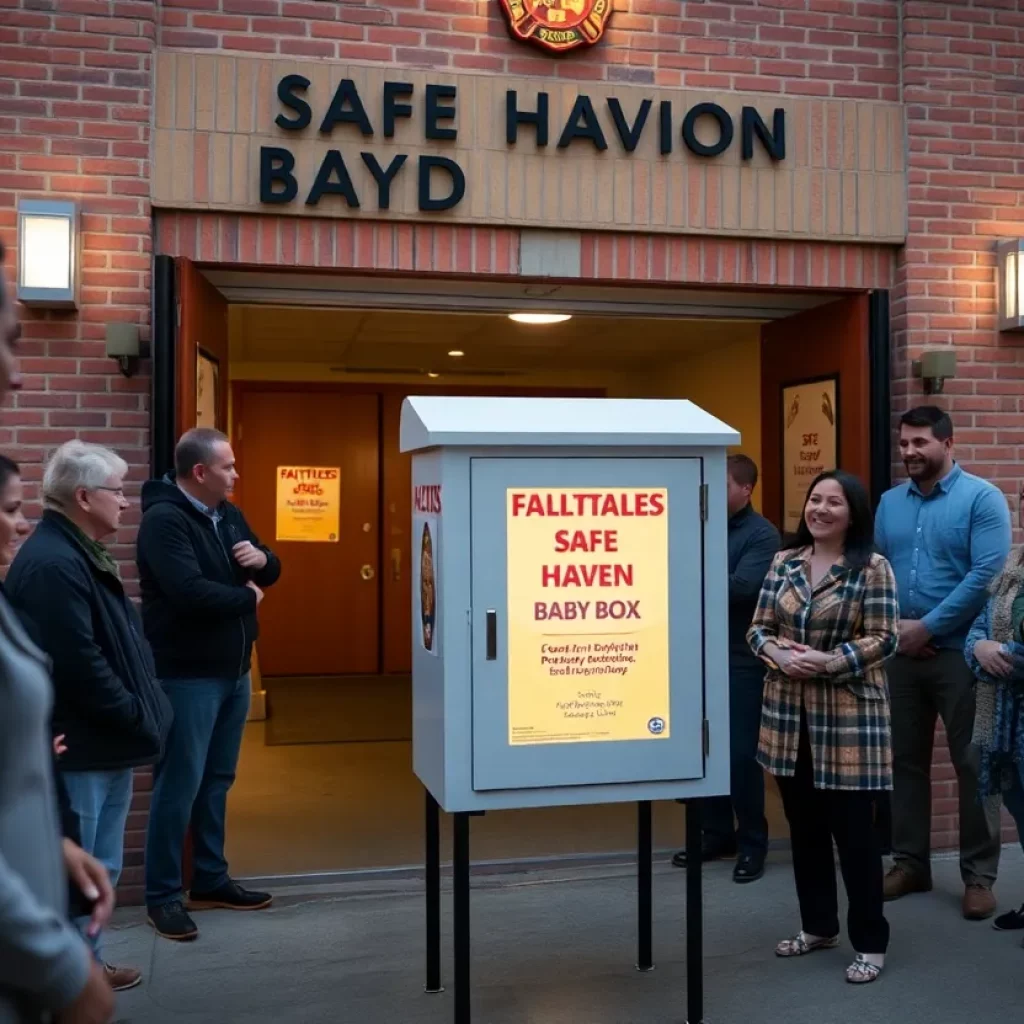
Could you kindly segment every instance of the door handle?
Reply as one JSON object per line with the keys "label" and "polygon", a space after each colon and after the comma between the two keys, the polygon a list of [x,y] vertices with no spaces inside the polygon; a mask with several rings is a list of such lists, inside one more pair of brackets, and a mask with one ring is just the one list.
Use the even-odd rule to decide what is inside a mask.
{"label": "door handle", "polygon": [[497,630],[496,611],[490,608],[486,613],[486,660],[494,662],[497,658]]}
{"label": "door handle", "polygon": [[401,570],[402,552],[401,548],[393,548],[391,551],[392,565],[393,581],[398,582],[401,578]]}
{"label": "door handle", "polygon": [[375,575],[375,571],[371,565],[366,564],[361,567],[360,573],[361,577],[365,582],[373,579]]}

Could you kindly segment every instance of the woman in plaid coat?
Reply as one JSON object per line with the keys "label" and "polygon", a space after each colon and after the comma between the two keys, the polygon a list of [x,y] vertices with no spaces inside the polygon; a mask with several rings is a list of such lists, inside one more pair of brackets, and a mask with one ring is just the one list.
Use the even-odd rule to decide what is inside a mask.
{"label": "woman in plaid coat", "polygon": [[820,474],[811,485],[797,534],[777,556],[764,582],[748,637],[752,650],[768,664],[758,758],[764,768],[776,776],[790,828],[793,860],[803,931],[777,945],[776,955],[790,958],[839,945],[838,905],[833,850],[834,839],[849,900],[848,932],[857,957],[845,973],[849,983],[875,982],[883,967],[890,932],[883,910],[883,865],[873,821],[873,805],[880,791],[892,789],[890,712],[884,664],[897,650],[899,613],[896,584],[889,562],[873,552],[873,518],[867,493],[858,479],[840,470]]}

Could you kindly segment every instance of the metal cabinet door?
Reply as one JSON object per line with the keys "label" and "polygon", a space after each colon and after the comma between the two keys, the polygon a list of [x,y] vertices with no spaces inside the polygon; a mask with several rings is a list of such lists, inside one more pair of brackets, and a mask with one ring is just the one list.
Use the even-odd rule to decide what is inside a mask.
{"label": "metal cabinet door", "polygon": [[702,461],[694,458],[584,458],[477,458],[471,462],[473,741],[474,789],[491,790],[693,779],[703,776],[703,519],[701,511]]}

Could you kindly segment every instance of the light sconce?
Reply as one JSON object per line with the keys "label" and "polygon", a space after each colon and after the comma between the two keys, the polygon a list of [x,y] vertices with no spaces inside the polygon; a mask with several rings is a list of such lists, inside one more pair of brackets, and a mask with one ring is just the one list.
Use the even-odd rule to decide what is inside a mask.
{"label": "light sconce", "polygon": [[18,240],[17,297],[25,306],[58,309],[75,309],[78,305],[80,269],[80,234],[78,205],[72,202],[48,200],[20,200],[17,209]]}
{"label": "light sconce", "polygon": [[997,246],[998,271],[997,288],[999,299],[998,319],[1000,331],[1024,331],[1024,238],[1000,241]]}
{"label": "light sconce", "polygon": [[956,350],[950,346],[923,350],[920,359],[912,361],[912,373],[914,377],[922,379],[925,395],[935,395],[943,393],[945,380],[955,378],[957,367]]}
{"label": "light sconce", "polygon": [[131,323],[116,322],[105,325],[106,356],[116,360],[122,374],[126,377],[131,377],[137,371],[141,354],[140,335],[139,326]]}

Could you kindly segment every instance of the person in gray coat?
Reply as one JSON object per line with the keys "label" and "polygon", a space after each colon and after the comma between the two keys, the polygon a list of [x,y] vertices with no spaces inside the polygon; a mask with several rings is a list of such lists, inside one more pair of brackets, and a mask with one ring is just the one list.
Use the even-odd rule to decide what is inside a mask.
{"label": "person in gray coat", "polygon": [[[106,921],[112,909],[113,895],[101,865],[60,833],[50,722],[52,695],[46,658],[31,642],[12,609],[0,595],[0,1024],[107,1024],[113,1016],[114,996],[103,971],[68,918],[68,875],[94,905],[94,929]],[[11,302],[7,300],[0,247],[0,401],[20,384],[14,349],[20,331]],[[0,546],[6,549],[10,538],[0,537]],[[9,517],[1,517],[1,530]]]}

